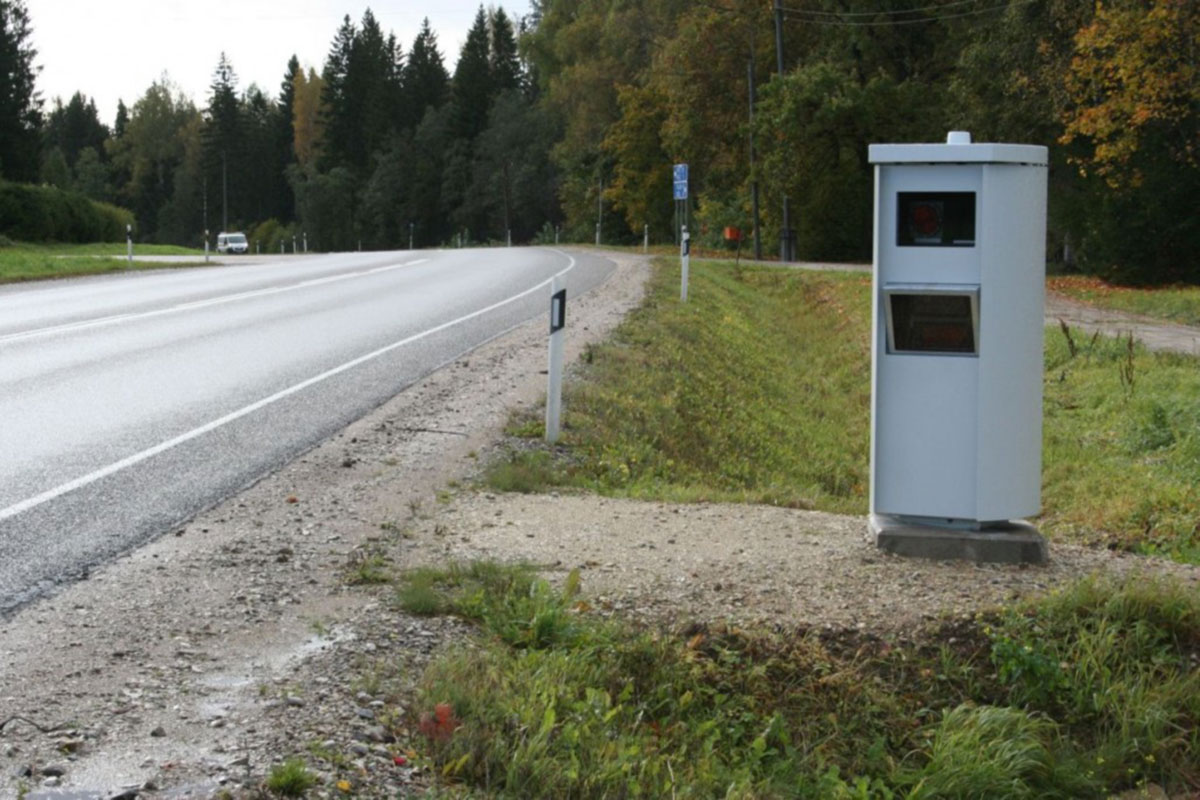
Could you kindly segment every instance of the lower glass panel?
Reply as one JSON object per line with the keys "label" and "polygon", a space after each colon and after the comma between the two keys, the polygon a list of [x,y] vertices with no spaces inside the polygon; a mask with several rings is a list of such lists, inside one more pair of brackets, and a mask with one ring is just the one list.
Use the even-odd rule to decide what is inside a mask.
{"label": "lower glass panel", "polygon": [[889,352],[896,353],[961,354],[974,355],[978,353],[976,330],[975,298],[973,294],[937,293],[924,294],[891,292],[886,295],[888,306],[889,340]]}

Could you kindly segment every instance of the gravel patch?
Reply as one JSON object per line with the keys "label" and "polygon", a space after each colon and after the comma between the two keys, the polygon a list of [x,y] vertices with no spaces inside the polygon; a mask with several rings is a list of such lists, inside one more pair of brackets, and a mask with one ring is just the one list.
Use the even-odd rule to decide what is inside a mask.
{"label": "gravel patch", "polygon": [[1051,542],[1050,562],[1044,566],[983,564],[901,558],[876,549],[864,518],[763,506],[709,504],[676,505],[578,495],[466,494],[421,527],[414,555],[434,564],[455,560],[483,559],[538,564],[552,575],[579,569],[584,591],[603,608],[677,626],[718,620],[782,627],[868,628],[881,633],[908,631],[944,614],[970,613],[1035,595],[1091,574],[1123,575],[1133,572],[1171,576],[1200,586],[1200,569],[1163,560]]}

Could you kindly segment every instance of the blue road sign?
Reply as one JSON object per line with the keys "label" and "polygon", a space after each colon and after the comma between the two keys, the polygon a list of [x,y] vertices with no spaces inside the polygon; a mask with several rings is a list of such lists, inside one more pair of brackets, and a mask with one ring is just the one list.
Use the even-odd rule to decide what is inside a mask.
{"label": "blue road sign", "polygon": [[688,166],[685,162],[681,164],[675,164],[673,168],[674,196],[674,200],[686,200],[688,197]]}

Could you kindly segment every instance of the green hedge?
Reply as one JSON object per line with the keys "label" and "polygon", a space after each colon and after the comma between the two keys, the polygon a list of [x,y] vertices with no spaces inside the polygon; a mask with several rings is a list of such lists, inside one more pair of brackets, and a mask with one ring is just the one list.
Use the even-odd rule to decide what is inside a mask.
{"label": "green hedge", "polygon": [[125,237],[126,225],[134,222],[133,212],[115,206],[94,201],[78,193],[68,192],[52,187],[12,183],[0,181],[0,235],[5,235],[14,240],[31,242],[48,241],[67,243],[80,243],[122,241]]}

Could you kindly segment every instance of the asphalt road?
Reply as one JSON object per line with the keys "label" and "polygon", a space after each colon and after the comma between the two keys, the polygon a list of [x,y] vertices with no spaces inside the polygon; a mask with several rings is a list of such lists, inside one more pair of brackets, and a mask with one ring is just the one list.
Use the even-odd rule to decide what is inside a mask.
{"label": "asphalt road", "polygon": [[177,525],[284,464],[440,366],[521,323],[549,312],[550,278],[560,273],[572,298],[604,279],[613,267],[604,258],[545,249],[492,249],[345,254],[280,258],[225,267],[148,272],[0,287],[0,615]]}

